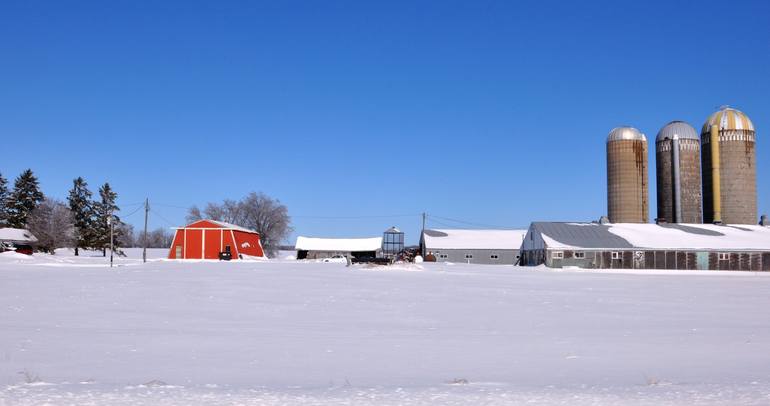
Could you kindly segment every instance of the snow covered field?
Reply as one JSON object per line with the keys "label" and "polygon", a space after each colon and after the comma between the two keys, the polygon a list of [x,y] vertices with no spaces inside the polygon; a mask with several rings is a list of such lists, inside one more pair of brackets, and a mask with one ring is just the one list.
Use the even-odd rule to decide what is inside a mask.
{"label": "snow covered field", "polygon": [[496,266],[429,264],[375,268],[278,260],[266,262],[165,262],[166,250],[151,250],[148,264],[141,264],[141,250],[128,250],[129,257],[116,259],[116,268],[108,268],[108,259],[88,256],[76,258],[63,251],[54,256],[23,257],[15,253],[0,254],[0,405],[65,404],[235,404],[252,405],[305,404],[322,405],[497,404],[770,405],[770,274],[673,272],[664,275],[571,271]]}

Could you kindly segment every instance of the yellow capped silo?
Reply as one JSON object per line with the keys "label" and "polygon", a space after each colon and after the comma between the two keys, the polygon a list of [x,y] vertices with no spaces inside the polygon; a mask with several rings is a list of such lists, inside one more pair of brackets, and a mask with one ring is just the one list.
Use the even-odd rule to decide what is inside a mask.
{"label": "yellow capped silo", "polygon": [[611,223],[647,223],[649,219],[648,212],[648,183],[647,162],[648,150],[646,136],[633,127],[617,127],[610,132],[607,139],[607,176],[608,216]]}
{"label": "yellow capped silo", "polygon": [[752,121],[743,112],[725,106],[710,116],[704,124],[701,133],[702,155],[704,223],[720,222],[730,224],[757,224],[757,214],[755,130]]}

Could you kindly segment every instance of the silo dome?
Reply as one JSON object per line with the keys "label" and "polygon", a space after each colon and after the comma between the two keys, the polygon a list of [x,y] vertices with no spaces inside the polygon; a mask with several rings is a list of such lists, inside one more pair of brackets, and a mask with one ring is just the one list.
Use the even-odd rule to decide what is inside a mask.
{"label": "silo dome", "polygon": [[660,142],[669,139],[673,140],[675,135],[679,139],[688,139],[699,140],[700,138],[695,129],[687,123],[682,121],[672,121],[660,130],[656,138],[656,142]]}
{"label": "silo dome", "polygon": [[707,118],[702,129],[702,133],[706,133],[709,132],[712,125],[717,125],[720,130],[739,130],[754,131],[754,127],[753,124],[746,114],[736,109],[724,106]]}
{"label": "silo dome", "polygon": [[635,128],[631,127],[624,126],[614,128],[609,134],[607,138],[607,142],[613,141],[628,140],[635,140],[646,141],[645,135]]}

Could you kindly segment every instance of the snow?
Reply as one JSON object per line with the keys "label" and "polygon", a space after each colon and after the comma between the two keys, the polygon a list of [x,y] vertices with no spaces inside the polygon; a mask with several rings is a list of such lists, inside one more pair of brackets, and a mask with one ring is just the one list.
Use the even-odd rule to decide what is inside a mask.
{"label": "snow", "polygon": [[25,243],[34,243],[38,241],[38,240],[30,231],[25,229],[9,228],[0,228],[0,241],[16,242]]}
{"label": "snow", "polygon": [[[506,250],[519,249],[528,230],[481,230],[451,229],[434,229],[422,234],[427,248],[432,250],[439,249],[504,249]],[[430,231],[446,234],[446,236],[439,236],[431,235]]]}
{"label": "snow", "polygon": [[382,237],[364,238],[318,238],[298,236],[295,245],[295,250],[321,251],[338,252],[349,252],[376,251],[381,249],[382,245]]}
{"label": "snow", "polygon": [[762,405],[770,403],[770,329],[762,309],[770,306],[770,274],[743,272],[726,273],[669,271],[653,275],[595,271],[437,263],[399,264],[391,267],[286,261],[183,262],[162,259],[167,250],[152,250],[149,263],[141,263],[141,249],[131,250],[110,269],[107,258],[87,255],[76,258],[61,250],[56,256],[37,254],[27,262],[0,254],[0,405],[72,404],[149,405],[215,404],[272,405],[290,404],[335,405],[497,404],[572,405]]}
{"label": "snow", "polygon": [[636,224],[624,223],[622,224],[612,224],[609,229],[610,232],[619,236],[634,246],[652,249],[710,249],[717,250],[721,249],[728,250],[770,250],[770,228],[756,225],[721,226],[706,224],[680,224],[683,226],[695,228],[719,233],[723,235],[705,235],[687,232],[675,228],[663,227],[653,224]]}

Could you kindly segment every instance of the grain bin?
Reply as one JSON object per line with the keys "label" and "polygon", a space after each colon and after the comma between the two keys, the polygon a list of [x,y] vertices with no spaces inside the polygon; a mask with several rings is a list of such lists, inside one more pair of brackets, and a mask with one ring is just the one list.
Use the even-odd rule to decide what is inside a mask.
{"label": "grain bin", "polygon": [[657,209],[658,220],[673,223],[702,223],[702,206],[700,138],[693,127],[682,121],[672,121],[661,129],[656,138]]}
{"label": "grain bin", "polygon": [[648,223],[648,204],[647,141],[645,135],[633,127],[617,127],[610,132],[607,139],[607,177],[608,215],[611,223]]}
{"label": "grain bin", "polygon": [[[702,157],[704,222],[708,223],[749,224],[757,224],[756,166],[755,133],[753,124],[745,114],[735,109],[724,106],[706,120],[701,131]],[[711,143],[717,138],[718,142]]]}

